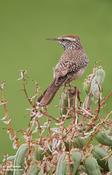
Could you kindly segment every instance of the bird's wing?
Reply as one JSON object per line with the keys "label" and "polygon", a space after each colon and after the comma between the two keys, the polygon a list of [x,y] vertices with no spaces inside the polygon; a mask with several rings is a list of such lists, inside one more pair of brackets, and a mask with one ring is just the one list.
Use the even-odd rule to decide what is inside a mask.
{"label": "bird's wing", "polygon": [[88,63],[88,60],[86,55],[84,51],[83,50],[79,51],[78,50],[73,52],[70,51],[63,54],[58,64],[56,65],[54,74],[55,78],[65,77],[68,74],[72,73],[76,73],[82,68],[86,67]]}

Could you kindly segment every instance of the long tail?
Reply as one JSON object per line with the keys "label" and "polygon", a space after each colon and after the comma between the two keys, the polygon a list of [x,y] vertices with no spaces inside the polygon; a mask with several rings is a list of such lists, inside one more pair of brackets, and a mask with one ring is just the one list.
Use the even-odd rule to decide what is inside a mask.
{"label": "long tail", "polygon": [[55,78],[53,81],[49,86],[44,92],[38,99],[37,102],[38,100],[39,104],[41,107],[44,106],[48,105],[52,100],[55,95],[57,91],[63,83],[65,79],[62,79],[57,85],[56,80]]}

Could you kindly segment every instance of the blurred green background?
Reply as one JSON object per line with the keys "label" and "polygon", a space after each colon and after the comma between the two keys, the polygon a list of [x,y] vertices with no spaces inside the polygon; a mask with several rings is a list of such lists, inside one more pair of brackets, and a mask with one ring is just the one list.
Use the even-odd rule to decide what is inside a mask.
{"label": "blurred green background", "polygon": [[[30,85],[29,88],[33,87],[34,81],[37,80],[41,88],[41,91],[44,90],[52,79],[52,71],[58,59],[63,51],[61,47],[54,42],[50,42],[45,40],[46,38],[51,37],[60,36],[66,34],[76,34],[80,35],[81,39],[90,61],[89,65],[83,77],[78,81],[77,85],[82,87],[82,82],[88,73],[90,73],[95,62],[97,61],[103,65],[106,72],[106,79],[104,84],[105,94],[111,89],[112,77],[112,31],[112,0],[45,0],[5,0],[0,2],[0,80],[6,80],[6,88],[5,93],[9,103],[9,110],[15,130],[19,130],[25,128],[28,124],[29,118],[28,118],[26,109],[29,105],[25,98],[23,93],[21,90],[21,82],[18,81],[19,69],[27,69],[29,73],[30,80],[29,81]],[[0,122],[0,157],[5,153],[13,154],[11,143],[5,129],[6,126]],[[54,99],[50,108],[50,112],[55,115],[56,114],[56,110],[54,106],[58,103],[59,97],[59,92],[56,98]],[[0,112],[0,116],[2,119],[2,112]]]}

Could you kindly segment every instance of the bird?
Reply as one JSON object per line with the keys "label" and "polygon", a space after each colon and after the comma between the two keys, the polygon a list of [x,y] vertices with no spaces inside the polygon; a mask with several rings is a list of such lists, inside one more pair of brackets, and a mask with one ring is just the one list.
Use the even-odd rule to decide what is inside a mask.
{"label": "bird", "polygon": [[48,40],[50,40],[58,42],[64,49],[64,51],[58,62],[54,68],[53,79],[51,83],[43,93],[40,97],[38,97],[37,101],[40,107],[44,107],[48,105],[52,100],[56,93],[59,89],[61,87],[64,85],[69,84],[73,80],[75,80],[82,76],[87,66],[89,61],[88,57],[85,52],[83,48],[82,44],[78,35],[73,35],[73,34],[71,35],[66,35],[54,38],[48,38]]}

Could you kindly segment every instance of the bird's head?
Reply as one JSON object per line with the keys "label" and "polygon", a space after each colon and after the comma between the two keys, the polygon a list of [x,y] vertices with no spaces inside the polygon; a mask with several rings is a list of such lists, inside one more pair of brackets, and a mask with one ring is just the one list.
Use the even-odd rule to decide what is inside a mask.
{"label": "bird's head", "polygon": [[64,49],[72,48],[70,49],[75,48],[79,48],[79,45],[81,47],[80,41],[80,37],[77,35],[64,35],[66,36],[62,36],[55,38],[48,39],[51,40],[58,41],[60,45],[64,47]]}

